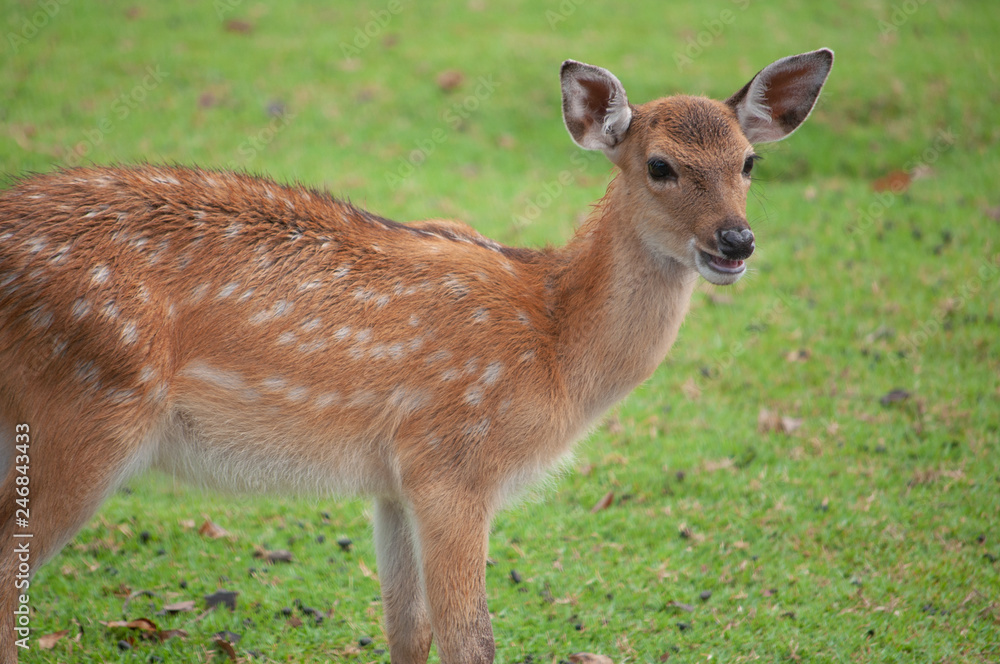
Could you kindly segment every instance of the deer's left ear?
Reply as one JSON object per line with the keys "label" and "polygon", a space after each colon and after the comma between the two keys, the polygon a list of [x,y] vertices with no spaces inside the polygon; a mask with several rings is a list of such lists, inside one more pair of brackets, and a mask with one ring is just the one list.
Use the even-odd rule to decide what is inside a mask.
{"label": "deer's left ear", "polygon": [[727,100],[727,104],[734,109],[744,133],[751,143],[769,142],[783,139],[804,122],[813,108],[832,67],[834,55],[830,49],[820,49],[813,52],[782,58],[760,71],[749,83]]}
{"label": "deer's left ear", "polygon": [[632,110],[623,87],[619,80],[608,70],[568,59],[562,65],[560,75],[562,91],[564,122],[573,140],[581,147],[591,150],[603,150],[610,157],[610,153],[624,138],[632,120]]}

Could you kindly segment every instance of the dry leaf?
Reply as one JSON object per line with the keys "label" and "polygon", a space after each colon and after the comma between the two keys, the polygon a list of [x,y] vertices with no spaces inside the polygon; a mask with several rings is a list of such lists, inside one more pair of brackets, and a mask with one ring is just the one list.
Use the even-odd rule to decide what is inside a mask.
{"label": "dry leaf", "polygon": [[877,192],[882,192],[889,191],[896,194],[902,193],[907,190],[912,180],[912,176],[908,172],[902,171],[893,171],[884,176],[873,181],[872,188]]}
{"label": "dry leaf", "polygon": [[286,624],[293,628],[301,627],[303,624],[302,620],[296,616],[293,615],[287,619]]}
{"label": "dry leaf", "polygon": [[239,593],[236,591],[219,590],[204,597],[207,609],[211,609],[217,606],[222,605],[227,607],[231,610],[235,610],[236,606],[236,599]]}
{"label": "dry leaf", "polygon": [[569,661],[575,664],[614,664],[610,658],[604,655],[603,655],[582,652],[569,655]]}
{"label": "dry leaf", "polygon": [[143,618],[130,621],[98,621],[103,625],[109,628],[123,628],[136,629],[144,632],[148,632],[152,633],[157,631],[155,623],[149,619]]}
{"label": "dry leaf", "polygon": [[880,398],[880,404],[883,406],[888,406],[893,403],[905,401],[909,399],[912,395],[905,389],[898,388],[891,391]]}
{"label": "dry leaf", "polygon": [[210,520],[206,519],[199,529],[198,532],[199,534],[213,539],[217,539],[226,537],[230,534],[227,531]]}
{"label": "dry leaf", "polygon": [[38,638],[37,643],[40,649],[45,650],[51,650],[59,640],[68,635],[70,631],[68,628],[54,633],[44,635]]}
{"label": "dry leaf", "polygon": [[165,613],[175,613],[193,611],[195,608],[196,604],[194,600],[187,600],[165,605],[162,610]]}
{"label": "dry leaf", "polygon": [[233,661],[236,661],[238,657],[233,645],[224,639],[215,636],[213,643],[217,650],[221,651]]}
{"label": "dry leaf", "polygon": [[449,92],[460,86],[464,80],[465,76],[461,71],[455,70],[448,70],[438,75],[437,80],[438,85],[444,92]]}
{"label": "dry leaf", "polygon": [[293,562],[293,554],[287,550],[278,550],[270,551],[261,547],[257,546],[253,555],[256,558],[262,558],[269,563],[283,562],[288,563]]}
{"label": "dry leaf", "polygon": [[612,505],[614,498],[614,492],[609,490],[592,508],[590,513],[596,513],[606,509]]}
{"label": "dry leaf", "polygon": [[782,416],[780,419],[780,431],[786,434],[790,434],[802,426],[805,421],[801,418],[791,418],[793,417]]}
{"label": "dry leaf", "polygon": [[365,564],[363,560],[360,560],[359,563],[360,570],[364,577],[372,579],[377,580],[376,574],[369,569]]}
{"label": "dry leaf", "polygon": [[795,418],[787,416],[782,416],[775,412],[765,409],[761,409],[758,418],[758,431],[761,433],[778,432],[779,433],[790,434],[801,427],[805,421],[801,418]]}
{"label": "dry leaf", "polygon": [[786,360],[789,362],[804,362],[811,357],[811,352],[807,349],[800,349],[789,352],[786,356]]}

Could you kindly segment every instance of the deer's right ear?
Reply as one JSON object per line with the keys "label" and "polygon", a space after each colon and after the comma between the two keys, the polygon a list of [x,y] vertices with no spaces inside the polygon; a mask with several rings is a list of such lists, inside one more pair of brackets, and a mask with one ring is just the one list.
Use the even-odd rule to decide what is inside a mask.
{"label": "deer's right ear", "polygon": [[622,84],[612,73],[602,68],[567,59],[561,66],[561,81],[564,122],[574,142],[585,149],[609,151],[616,147],[624,138],[632,119],[632,111]]}

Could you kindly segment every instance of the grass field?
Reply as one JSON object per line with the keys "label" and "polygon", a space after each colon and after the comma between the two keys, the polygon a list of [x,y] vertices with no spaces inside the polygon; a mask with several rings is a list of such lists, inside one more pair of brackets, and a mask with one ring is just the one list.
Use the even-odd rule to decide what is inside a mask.
{"label": "grass field", "polygon": [[[731,289],[701,286],[668,361],[582,444],[569,471],[496,519],[487,574],[498,662],[558,662],[581,650],[622,662],[998,662],[1000,649],[1000,5],[990,0],[844,0],[789,8],[752,0],[603,4],[592,0],[332,3],[225,0],[145,3],[1,0],[0,171],[9,175],[73,164],[149,161],[239,168],[324,188],[391,218],[455,217],[506,244],[564,243],[611,179],[610,164],[575,147],[562,127],[557,68],[568,57],[615,71],[635,103],[678,91],[725,98],[773,59],[825,45],[838,57],[818,108],[803,128],[785,142],[764,146],[748,212],[759,246],[750,276]],[[354,500],[225,497],[190,489],[152,474],[131,481],[31,584],[33,641],[22,662],[200,662],[229,659],[212,638],[226,629],[242,662],[388,661],[366,502]],[[188,634],[158,643],[104,622],[141,619]],[[235,609],[206,610],[205,596],[221,589],[239,592]],[[268,564],[252,556],[257,548],[290,550],[292,562]],[[198,532],[207,520],[229,532],[218,539]],[[193,600],[193,609],[160,615],[164,605]],[[47,649],[36,638],[67,631]],[[590,511],[610,491],[609,508]]]}

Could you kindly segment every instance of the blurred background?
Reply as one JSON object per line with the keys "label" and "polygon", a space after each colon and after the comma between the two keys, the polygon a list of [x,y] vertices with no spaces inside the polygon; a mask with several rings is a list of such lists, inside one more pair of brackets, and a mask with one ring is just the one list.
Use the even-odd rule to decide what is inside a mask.
{"label": "blurred background", "polygon": [[[700,286],[679,341],[659,372],[609,417],[541,499],[502,514],[492,539],[489,579],[499,661],[559,661],[578,649],[605,653],[617,661],[996,661],[1000,653],[1000,191],[1000,6],[993,0],[839,0],[814,4],[748,0],[606,3],[589,0],[427,2],[209,1],[1,0],[0,10],[0,172],[7,176],[85,164],[161,162],[245,170],[324,189],[396,220],[455,217],[506,244],[563,244],[601,196],[614,172],[604,157],[576,149],[562,125],[558,72],[567,57],[605,67],[618,75],[634,104],[678,92],[726,99],[773,59],[826,46],[837,52],[833,73],[810,120],[787,141],[762,146],[748,213],[758,239],[750,276],[730,290]],[[246,632],[244,645],[301,662],[360,656],[386,662],[375,581],[339,557],[333,574],[301,569],[328,558],[335,532],[353,532],[362,572],[375,567],[361,502],[319,519],[315,501],[259,501],[241,509],[153,478],[114,498],[100,518],[39,575],[38,630],[68,630],[82,605],[94,619],[122,611],[116,584],[176,589],[176,577],[203,577],[198,592],[211,592],[218,577],[243,579],[252,543],[286,544],[297,521],[318,551],[295,549],[300,568],[281,582],[242,587],[267,616],[299,591],[316,603],[344,600],[343,617],[313,634],[242,613],[189,626],[191,640],[141,652],[185,661],[216,627]],[[121,656],[115,636],[92,624],[81,644],[25,654],[29,661],[102,661]],[[237,535],[208,545],[185,522],[207,512]],[[162,544],[168,563],[134,540],[140,529]],[[356,583],[364,586],[365,600],[347,608]],[[360,633],[372,633],[375,646],[357,648]]]}

